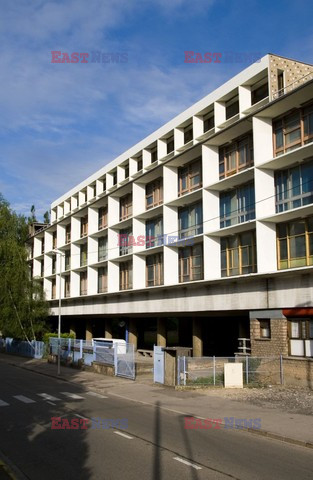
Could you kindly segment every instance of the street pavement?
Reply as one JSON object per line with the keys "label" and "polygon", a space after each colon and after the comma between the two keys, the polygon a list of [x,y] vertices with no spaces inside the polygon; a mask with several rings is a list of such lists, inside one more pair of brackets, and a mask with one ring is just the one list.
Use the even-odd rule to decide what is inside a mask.
{"label": "street pavement", "polygon": [[[43,370],[46,364],[1,356],[0,367],[0,453],[15,466],[15,478],[36,480],[44,478],[103,479],[108,480],[131,479],[224,479],[228,478],[241,479],[311,479],[313,468],[313,450],[241,431],[223,429],[199,430],[185,430],[184,425],[185,414],[195,415],[198,411],[198,401],[209,398],[188,392],[178,392],[158,387],[151,393],[152,386],[120,379],[106,377],[103,384],[101,375],[62,368],[62,377],[66,377],[71,371],[71,381],[55,378],[55,365],[49,365],[45,371],[48,375],[32,371],[36,368]],[[61,417],[65,419],[90,420],[87,430],[53,430],[51,417]],[[95,418],[115,420],[127,419],[127,428],[91,428],[91,420]],[[140,398],[134,399],[134,392],[139,390]],[[211,409],[205,417],[220,418],[211,414]],[[151,395],[147,399],[148,389]]]}

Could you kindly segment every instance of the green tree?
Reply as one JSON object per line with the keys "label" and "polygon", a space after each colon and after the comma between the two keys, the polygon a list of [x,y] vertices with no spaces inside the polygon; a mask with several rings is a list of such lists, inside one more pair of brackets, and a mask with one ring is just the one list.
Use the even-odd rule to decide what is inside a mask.
{"label": "green tree", "polygon": [[50,224],[50,218],[49,211],[46,211],[43,216],[44,220],[45,225],[46,224]]}
{"label": "green tree", "polygon": [[36,213],[35,205],[32,205],[31,208],[31,214],[28,218],[28,224],[33,224],[31,223],[37,222]]}
{"label": "green tree", "polygon": [[41,338],[46,330],[46,321],[49,311],[48,303],[46,302],[40,281],[32,277],[30,273],[30,267],[27,261],[28,253],[27,241],[28,237],[28,224],[25,217],[17,214],[11,209],[9,204],[0,193],[0,330],[3,335],[28,340]]}

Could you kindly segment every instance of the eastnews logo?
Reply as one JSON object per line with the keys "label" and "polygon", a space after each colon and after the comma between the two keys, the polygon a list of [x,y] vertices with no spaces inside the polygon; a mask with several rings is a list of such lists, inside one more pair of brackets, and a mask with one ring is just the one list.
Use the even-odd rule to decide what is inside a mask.
{"label": "eastnews logo", "polygon": [[248,428],[257,430],[261,429],[261,418],[251,419],[230,417],[226,417],[217,419],[210,419],[212,418],[203,419],[192,417],[184,417],[185,422],[184,429],[216,429],[220,430],[221,428],[228,429],[246,429]]}
{"label": "eastnews logo", "polygon": [[86,52],[72,52],[72,53],[57,51],[51,51],[52,58],[51,59],[51,63],[81,63],[85,64],[90,63],[128,63],[128,53],[123,52],[107,53],[98,51]]}
{"label": "eastnews logo", "polygon": [[230,51],[224,52],[204,52],[184,51],[185,56],[184,63],[254,63],[258,63],[262,60],[260,58],[261,56],[260,52],[234,52]]}
{"label": "eastnews logo", "polygon": [[66,430],[70,429],[75,430],[81,429],[82,430],[87,430],[88,428],[95,429],[107,429],[111,428],[126,429],[128,428],[128,419],[107,419],[98,417],[89,419],[83,418],[74,418],[70,419],[59,417],[51,417],[51,429],[59,430],[61,429]]}

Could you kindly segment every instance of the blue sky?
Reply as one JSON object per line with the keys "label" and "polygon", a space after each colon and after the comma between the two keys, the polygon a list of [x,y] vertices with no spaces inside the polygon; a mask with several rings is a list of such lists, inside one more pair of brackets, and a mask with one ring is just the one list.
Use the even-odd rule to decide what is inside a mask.
{"label": "blue sky", "polygon": [[[246,67],[249,63],[184,64],[184,51],[207,52],[258,52],[262,55],[270,52],[313,64],[312,4],[310,0],[288,1],[196,0],[15,0],[0,0],[0,143],[0,191],[17,212],[28,215],[31,205],[35,204],[39,221],[54,200],[199,99]],[[128,63],[51,64],[51,51],[74,52],[127,52]]]}

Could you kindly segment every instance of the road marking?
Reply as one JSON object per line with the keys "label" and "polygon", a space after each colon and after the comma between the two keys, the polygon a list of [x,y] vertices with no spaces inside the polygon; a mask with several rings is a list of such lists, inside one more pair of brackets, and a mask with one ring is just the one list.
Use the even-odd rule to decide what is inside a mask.
{"label": "road marking", "polygon": [[119,435],[125,438],[129,439],[133,439],[134,438],[130,436],[118,431],[114,431],[114,433]]}
{"label": "road marking", "polygon": [[54,401],[60,401],[60,399],[51,395],[44,393],[40,393],[42,394],[36,394],[41,397],[45,400],[48,400],[53,402]]}
{"label": "road marking", "polygon": [[36,403],[35,401],[25,396],[21,395],[18,395],[13,397],[20,401],[27,404],[32,403]]}
{"label": "road marking", "polygon": [[78,395],[70,392],[60,392],[61,394],[73,399],[84,399],[84,397]]}
{"label": "road marking", "polygon": [[189,466],[198,470],[202,469],[203,468],[199,466],[190,462],[179,457],[173,457],[173,459],[178,461]]}
{"label": "road marking", "polygon": [[98,398],[107,399],[108,397],[95,392],[89,391],[85,393],[89,394],[87,395],[93,396]]}
{"label": "road marking", "polygon": [[6,406],[10,406],[9,405],[7,402],[0,400],[0,407]]}
{"label": "road marking", "polygon": [[88,418],[84,417],[79,414],[74,414],[75,416],[85,420],[90,420]]}
{"label": "road marking", "polygon": [[49,401],[46,402],[49,403],[51,405],[55,406],[56,404],[56,403]]}

